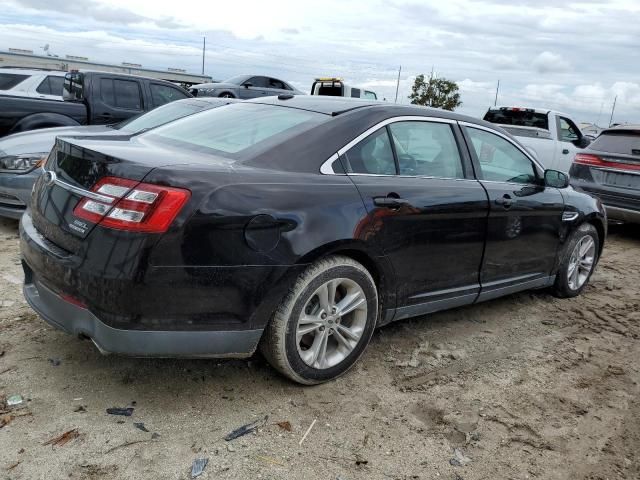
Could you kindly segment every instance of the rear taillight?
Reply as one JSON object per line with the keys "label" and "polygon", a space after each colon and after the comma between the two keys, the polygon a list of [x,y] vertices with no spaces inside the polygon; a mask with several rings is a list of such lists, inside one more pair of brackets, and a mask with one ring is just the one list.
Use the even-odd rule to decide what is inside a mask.
{"label": "rear taillight", "polygon": [[74,210],[74,215],[79,218],[114,229],[151,233],[161,233],[166,231],[190,196],[189,190],[138,182],[114,177],[104,177],[92,188],[93,192],[99,194],[101,198],[82,198]]}
{"label": "rear taillight", "polygon": [[575,156],[574,163],[576,164],[606,168],[614,168],[618,170],[640,171],[640,163],[630,163],[605,159],[599,156],[591,154],[578,154]]}

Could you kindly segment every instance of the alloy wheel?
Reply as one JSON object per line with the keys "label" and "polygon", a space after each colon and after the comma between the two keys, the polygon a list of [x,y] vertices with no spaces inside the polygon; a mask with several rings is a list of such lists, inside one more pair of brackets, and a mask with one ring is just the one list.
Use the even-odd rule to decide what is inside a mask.
{"label": "alloy wheel", "polygon": [[326,369],[334,366],[345,360],[358,344],[365,330],[367,319],[367,301],[364,291],[355,281],[345,278],[338,278],[323,283],[307,300],[298,320],[296,330],[296,340],[298,353],[305,364],[315,369]]}
{"label": "alloy wheel", "polygon": [[571,255],[567,271],[568,286],[573,290],[577,290],[582,287],[588,278],[593,268],[595,260],[595,243],[593,239],[590,235],[585,235],[576,244]]}

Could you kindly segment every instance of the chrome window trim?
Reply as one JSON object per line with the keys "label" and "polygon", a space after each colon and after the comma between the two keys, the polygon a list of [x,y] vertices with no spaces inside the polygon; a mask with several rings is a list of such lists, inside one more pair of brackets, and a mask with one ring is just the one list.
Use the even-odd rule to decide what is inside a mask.
{"label": "chrome window trim", "polygon": [[[54,184],[66,190],[81,196],[105,203],[110,204],[113,202],[113,198],[90,191],[84,189],[79,187],[74,186],[63,181],[56,177],[54,178]],[[48,172],[45,169],[44,173]]]}
{"label": "chrome window trim", "polygon": [[518,150],[521,152],[529,159],[539,168],[544,172],[546,170],[529,152],[522,148],[516,143],[508,136],[492,128],[477,124],[469,122],[463,121],[459,121],[458,124],[465,127],[474,128],[488,132],[496,135],[504,139],[514,146]]}
{"label": "chrome window trim", "polygon": [[[436,123],[444,123],[452,125],[457,124],[456,120],[442,118],[438,117],[416,116],[397,116],[381,121],[368,129],[364,132],[356,137],[341,148],[321,165],[320,169],[320,173],[326,175],[342,175],[349,176],[353,175],[370,176],[404,177],[400,175],[390,174],[371,174],[339,173],[334,172],[332,165],[338,158],[362,140],[378,130],[390,124],[405,121],[418,121]],[[441,177],[425,177],[413,176],[410,178],[443,178]]]}

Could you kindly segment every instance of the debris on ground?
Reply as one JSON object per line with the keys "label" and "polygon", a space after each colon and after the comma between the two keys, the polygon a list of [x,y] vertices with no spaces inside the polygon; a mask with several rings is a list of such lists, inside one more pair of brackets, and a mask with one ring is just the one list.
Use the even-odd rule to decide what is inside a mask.
{"label": "debris on ground", "polygon": [[317,418],[313,420],[313,421],[301,439],[299,443],[299,446],[301,446],[304,441],[316,423],[317,422]]}
{"label": "debris on ground", "polygon": [[61,364],[61,360],[56,358],[49,358],[48,360],[51,365],[54,366],[58,366]]}
{"label": "debris on ground", "polygon": [[107,414],[125,416],[130,416],[134,413],[134,408],[132,407],[121,408],[117,407],[113,407],[111,408],[107,408],[106,411]]}
{"label": "debris on ground", "polygon": [[283,467],[286,466],[284,463],[279,460],[274,458],[261,455],[257,455],[256,457],[257,459],[266,463],[281,466]]}
{"label": "debris on ground", "polygon": [[207,458],[198,458],[193,461],[191,472],[191,477],[192,479],[197,477],[201,475],[206,467],[208,463],[209,459]]}
{"label": "debris on ground", "polygon": [[149,432],[149,431],[145,426],[143,422],[134,422],[133,424],[135,428],[136,428],[144,432]]}
{"label": "debris on ground", "polygon": [[230,441],[247,434],[265,425],[268,419],[268,415],[264,417],[265,418],[242,426],[231,432],[224,437],[225,441]]}
{"label": "debris on ground", "polygon": [[23,462],[20,461],[18,461],[7,467],[7,469],[5,470],[9,471],[13,470],[15,468]]}
{"label": "debris on ground", "polygon": [[282,422],[278,422],[277,424],[280,428],[289,432],[293,431],[292,430],[292,427],[290,422],[288,421],[280,421]]}
{"label": "debris on ground", "polygon": [[7,425],[12,421],[14,417],[11,415],[8,414],[0,416],[0,429]]}
{"label": "debris on ground", "polygon": [[78,405],[73,411],[77,413],[87,413],[86,406],[82,405]]}
{"label": "debris on ground", "polygon": [[156,439],[160,437],[160,434],[156,433],[158,432],[153,432],[151,436],[151,440]]}
{"label": "debris on ground", "polygon": [[17,395],[12,395],[7,398],[6,401],[7,406],[12,407],[10,406],[15,406],[19,405],[23,403],[23,397],[20,395],[15,394]]}
{"label": "debris on ground", "polygon": [[554,320],[546,319],[545,319],[540,322],[544,325],[551,326],[556,325],[556,323]]}
{"label": "debris on ground", "polygon": [[79,437],[80,435],[78,431],[78,428],[74,428],[63,433],[57,436],[52,438],[43,444],[43,446],[49,445],[54,446],[63,446],[73,440]]}
{"label": "debris on ground", "polygon": [[458,448],[454,448],[454,457],[450,459],[449,463],[453,466],[461,467],[466,465],[472,462],[472,459],[464,454],[462,450]]}

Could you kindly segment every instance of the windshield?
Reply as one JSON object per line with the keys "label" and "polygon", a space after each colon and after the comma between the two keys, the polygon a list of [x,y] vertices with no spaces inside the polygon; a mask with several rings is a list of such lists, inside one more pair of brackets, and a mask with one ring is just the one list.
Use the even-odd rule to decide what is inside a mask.
{"label": "windshield", "polygon": [[151,111],[121,123],[114,127],[124,132],[133,134],[141,131],[151,129],[185,116],[189,115],[207,108],[210,105],[205,103],[185,102],[177,101],[161,106]]}
{"label": "windshield", "polygon": [[187,117],[149,132],[154,138],[181,147],[231,157],[252,147],[262,147],[269,141],[276,142],[286,140],[294,135],[310,129],[325,120],[327,116],[319,113],[285,107],[245,103],[235,103],[222,108],[213,109],[191,117]]}
{"label": "windshield", "polygon": [[240,85],[248,79],[248,75],[239,75],[226,80],[221,83],[228,83],[238,85]]}
{"label": "windshield", "polygon": [[547,130],[549,129],[547,113],[536,113],[535,111],[528,109],[512,110],[514,109],[504,109],[491,109],[484,115],[484,120],[489,122],[498,124],[520,126],[541,128]]}
{"label": "windshield", "polygon": [[612,131],[606,131],[604,132],[592,142],[590,148],[602,152],[630,155],[636,155],[640,156],[640,129],[637,131],[630,130]]}

